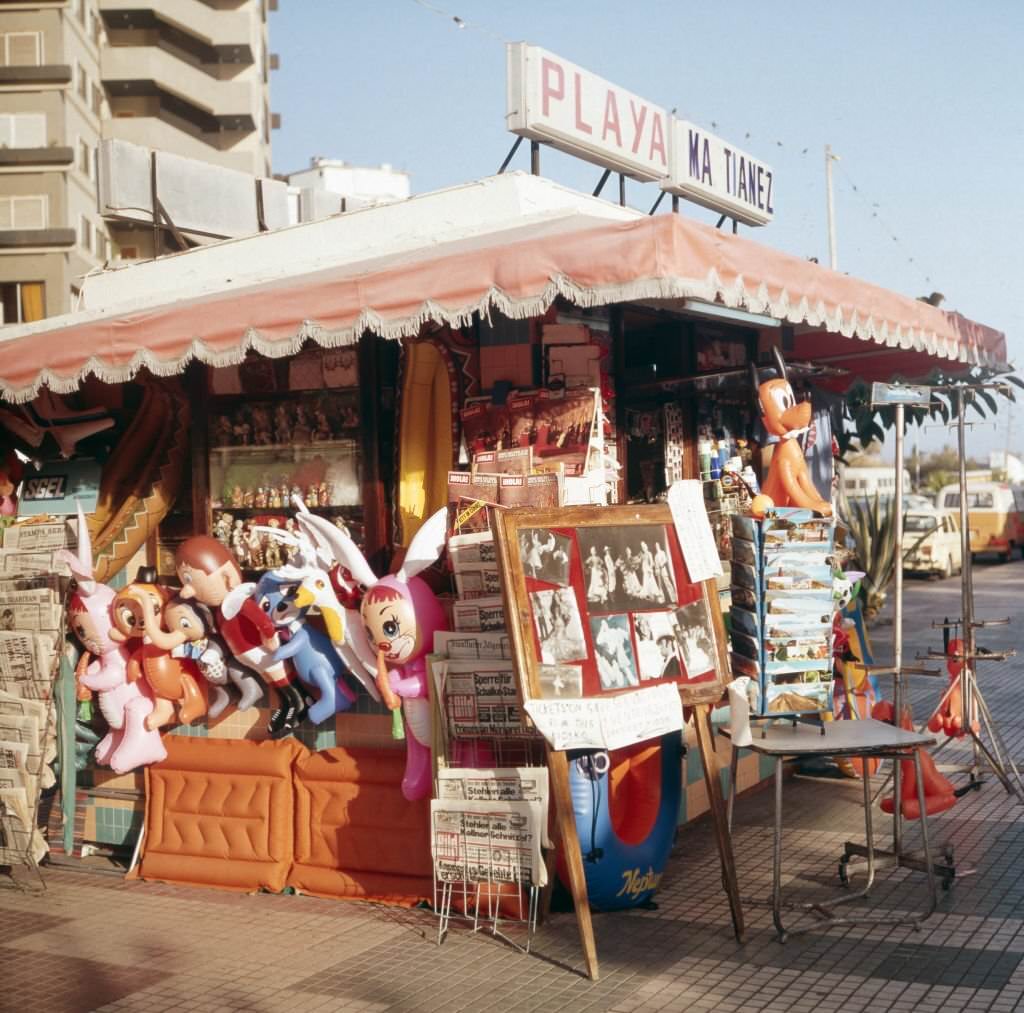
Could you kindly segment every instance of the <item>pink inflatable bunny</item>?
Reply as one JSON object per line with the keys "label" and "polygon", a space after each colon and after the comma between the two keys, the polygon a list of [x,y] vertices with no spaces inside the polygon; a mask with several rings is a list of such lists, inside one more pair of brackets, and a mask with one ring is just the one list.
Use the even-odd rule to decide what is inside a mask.
{"label": "pink inflatable bunny", "polygon": [[108,634],[113,627],[109,608],[115,593],[111,588],[96,582],[90,540],[84,514],[80,504],[78,508],[79,556],[62,549],[57,556],[69,566],[78,584],[68,603],[68,622],[90,660],[81,672],[80,681],[83,686],[98,693],[100,710],[109,726],[109,732],[95,749],[96,762],[109,766],[118,774],[167,758],[158,730],[148,731],[143,723],[155,706],[146,680],[129,683],[126,677],[126,667],[129,655],[124,646],[113,641]]}
{"label": "pink inflatable bunny", "polygon": [[[431,722],[425,655],[433,649],[434,633],[448,628],[445,611],[427,584],[417,575],[438,559],[444,549],[447,509],[443,509],[425,521],[411,543],[402,566],[396,574],[373,582],[371,570],[356,545],[327,520],[311,514],[299,519],[318,543],[329,547],[337,563],[369,586],[359,607],[367,640],[359,654],[376,657],[376,685],[385,704],[393,711],[402,708],[406,735],[407,761],[401,790],[410,801],[428,797],[432,791]],[[354,628],[350,635],[354,639],[361,632]]]}

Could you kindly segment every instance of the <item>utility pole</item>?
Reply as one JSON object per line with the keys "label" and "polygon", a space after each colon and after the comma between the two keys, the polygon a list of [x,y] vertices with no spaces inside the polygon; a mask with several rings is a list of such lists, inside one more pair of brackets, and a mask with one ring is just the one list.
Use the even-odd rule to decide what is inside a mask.
{"label": "utility pole", "polygon": [[832,161],[838,161],[840,157],[832,153],[831,145],[825,145],[825,154],[826,185],[827,193],[827,215],[829,250],[829,262],[831,270],[837,270],[837,261],[833,188],[832,169]]}

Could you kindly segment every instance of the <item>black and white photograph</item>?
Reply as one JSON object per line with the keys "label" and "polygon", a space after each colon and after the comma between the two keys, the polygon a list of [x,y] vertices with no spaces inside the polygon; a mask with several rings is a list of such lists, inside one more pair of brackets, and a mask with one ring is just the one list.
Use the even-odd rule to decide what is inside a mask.
{"label": "black and white photograph", "polygon": [[630,632],[629,616],[625,615],[608,615],[590,618],[590,626],[600,683],[602,690],[621,689],[640,685]]}
{"label": "black and white photograph", "polygon": [[679,632],[679,642],[683,665],[687,676],[693,678],[715,669],[715,645],[707,605],[702,599],[676,610]]}
{"label": "black and white photograph", "polygon": [[679,632],[675,614],[670,612],[634,613],[633,620],[640,680],[677,678],[682,675]]}
{"label": "black and white photograph", "polygon": [[569,571],[572,543],[569,537],[557,534],[548,529],[538,528],[522,529],[518,534],[520,554],[526,576],[538,580],[563,586],[567,586],[569,582]]}
{"label": "black and white photograph", "polygon": [[529,596],[540,647],[541,662],[547,665],[586,660],[587,652],[581,618],[573,590],[568,588],[532,592]]}
{"label": "black and white photograph", "polygon": [[575,665],[539,665],[538,670],[540,689],[540,695],[542,699],[566,699],[582,697],[583,688],[582,675],[582,667]]}
{"label": "black and white photograph", "polygon": [[677,589],[664,525],[630,525],[614,527],[584,527],[577,532],[578,546],[583,566],[584,588],[589,610],[596,613],[617,613],[660,607],[673,607],[677,601]]}

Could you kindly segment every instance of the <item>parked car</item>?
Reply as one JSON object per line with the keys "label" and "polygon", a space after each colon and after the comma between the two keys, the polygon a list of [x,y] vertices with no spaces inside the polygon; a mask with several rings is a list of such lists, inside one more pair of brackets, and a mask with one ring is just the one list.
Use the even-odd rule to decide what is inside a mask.
{"label": "parked car", "polygon": [[[1004,561],[1008,561],[1016,549],[1024,547],[1024,491],[1005,483],[984,481],[969,483],[967,487],[967,503],[972,557],[980,553],[996,553]],[[940,510],[960,512],[960,488],[958,483],[942,487],[937,497],[936,505]]]}
{"label": "parked car", "polygon": [[903,550],[905,554],[903,565],[905,572],[930,574],[946,578],[962,570],[962,552],[960,519],[957,514],[932,507],[914,509],[907,512],[904,517]]}

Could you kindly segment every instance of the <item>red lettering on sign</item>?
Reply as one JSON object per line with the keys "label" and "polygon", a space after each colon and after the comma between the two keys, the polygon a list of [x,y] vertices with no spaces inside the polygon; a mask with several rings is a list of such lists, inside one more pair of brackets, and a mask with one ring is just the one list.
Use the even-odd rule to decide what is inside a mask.
{"label": "red lettering on sign", "polygon": [[588,134],[592,134],[592,126],[583,121],[582,116],[582,94],[581,75],[577,72],[574,76],[575,80],[575,125],[578,130]]}
{"label": "red lettering on sign", "polygon": [[602,140],[607,140],[610,133],[614,132],[616,142],[618,146],[622,148],[622,141],[620,125],[620,119],[614,91],[608,90],[605,105]]}
{"label": "red lettering on sign", "polygon": [[660,155],[660,160],[662,165],[667,165],[667,160],[661,116],[654,114],[652,117],[652,123],[650,149],[648,158],[653,160],[656,150]]}
{"label": "red lettering on sign", "polygon": [[[564,71],[560,65],[549,59],[543,57],[541,71],[541,86],[543,115],[548,116],[550,111],[549,99],[553,98],[559,100],[564,99],[565,95],[564,88]],[[551,83],[557,79],[557,90]]]}
{"label": "red lettering on sign", "polygon": [[630,106],[634,127],[635,134],[632,146],[632,151],[635,155],[638,151],[647,113],[647,109],[646,105],[641,105],[638,118],[636,106],[631,98]]}

